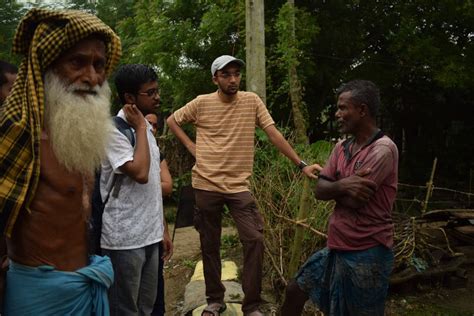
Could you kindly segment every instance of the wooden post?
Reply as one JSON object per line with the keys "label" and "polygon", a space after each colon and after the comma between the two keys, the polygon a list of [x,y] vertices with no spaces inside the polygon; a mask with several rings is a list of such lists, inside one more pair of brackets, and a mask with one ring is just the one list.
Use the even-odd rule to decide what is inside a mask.
{"label": "wooden post", "polygon": [[425,213],[427,209],[429,200],[432,195],[433,189],[433,181],[436,169],[437,163],[437,157],[436,157],[433,162],[432,170],[431,173],[430,178],[426,185],[427,189],[425,199],[422,205],[422,213]]}
{"label": "wooden post", "polygon": [[[470,168],[470,172],[469,175],[470,173],[469,186],[469,193],[473,193],[472,190],[473,174],[473,169]],[[468,204],[470,208],[472,206],[470,206],[471,204],[471,194],[469,194],[468,197]]]}
{"label": "wooden post", "polygon": [[265,59],[265,43],[264,4],[264,0],[246,0],[246,79],[247,91],[251,91],[259,95],[263,102],[266,104],[266,82]]}

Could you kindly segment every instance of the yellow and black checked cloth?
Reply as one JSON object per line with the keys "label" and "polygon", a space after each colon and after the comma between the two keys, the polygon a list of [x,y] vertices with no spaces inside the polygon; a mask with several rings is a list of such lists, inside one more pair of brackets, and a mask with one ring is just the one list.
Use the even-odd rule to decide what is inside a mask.
{"label": "yellow and black checked cloth", "polygon": [[29,11],[22,19],[17,29],[13,44],[13,52],[24,55],[13,89],[11,94],[0,108],[0,229],[9,237],[21,209],[28,210],[36,189],[39,177],[40,167],[39,145],[43,118],[44,102],[43,76],[46,70],[59,56],[78,42],[92,34],[97,34],[106,41],[107,55],[106,72],[108,76],[117,64],[121,54],[121,46],[119,37],[111,29],[95,16],[84,12],[72,10],[51,10],[35,8]]}

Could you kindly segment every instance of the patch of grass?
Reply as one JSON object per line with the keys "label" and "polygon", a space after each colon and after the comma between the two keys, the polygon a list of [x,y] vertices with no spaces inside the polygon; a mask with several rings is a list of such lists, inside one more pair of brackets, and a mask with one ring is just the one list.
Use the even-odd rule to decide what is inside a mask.
{"label": "patch of grass", "polygon": [[164,207],[164,216],[168,224],[169,223],[175,223],[176,219],[176,215],[177,209],[176,205],[174,203],[170,204],[166,204],[162,207]]}
{"label": "patch of grass", "polygon": [[188,259],[184,259],[182,262],[183,266],[188,267],[186,268],[193,269],[193,271],[195,267],[197,263],[197,261],[196,260]]}
{"label": "patch of grass", "polygon": [[224,204],[223,210],[222,223],[222,227],[231,227],[235,226],[234,220],[230,214],[230,211],[226,204],[225,206]]}
{"label": "patch of grass", "polygon": [[237,234],[226,234],[221,236],[221,248],[228,249],[233,248],[239,244],[239,238]]}
{"label": "patch of grass", "polygon": [[239,238],[237,234],[227,234],[221,236],[221,246],[220,250],[221,258],[227,258],[232,251],[233,250],[237,248],[240,244]]}

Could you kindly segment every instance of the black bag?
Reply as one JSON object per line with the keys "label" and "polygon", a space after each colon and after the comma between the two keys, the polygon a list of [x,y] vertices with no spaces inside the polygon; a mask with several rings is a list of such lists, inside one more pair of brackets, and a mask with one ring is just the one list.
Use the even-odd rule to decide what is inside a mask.
{"label": "black bag", "polygon": [[[121,183],[123,179],[123,175],[113,174],[112,186],[103,202],[100,190],[100,178],[101,174],[99,169],[95,174],[94,187],[91,198],[91,215],[89,221],[89,248],[90,254],[94,254],[101,255],[100,243],[102,223],[102,214],[111,194],[117,198]],[[114,116],[113,119],[115,126],[119,131],[127,137],[133,148],[135,145],[135,137],[131,126],[124,120],[118,116]]]}

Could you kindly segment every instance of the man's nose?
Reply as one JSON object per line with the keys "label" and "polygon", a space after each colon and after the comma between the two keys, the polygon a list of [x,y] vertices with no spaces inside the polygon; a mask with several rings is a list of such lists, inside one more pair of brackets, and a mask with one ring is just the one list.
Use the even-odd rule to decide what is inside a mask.
{"label": "man's nose", "polygon": [[338,109],[335,114],[336,119],[337,118],[340,118],[341,114],[340,116],[340,110]]}
{"label": "man's nose", "polygon": [[161,99],[160,94],[157,92],[154,96],[155,102],[156,100],[158,104],[159,103]]}
{"label": "man's nose", "polygon": [[88,84],[91,88],[102,84],[103,82],[103,77],[102,73],[97,71],[93,65],[90,65],[84,68],[83,74],[81,79],[82,83]]}

